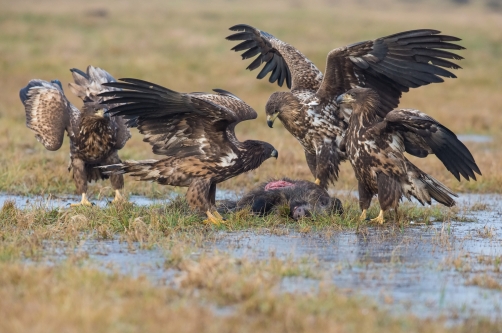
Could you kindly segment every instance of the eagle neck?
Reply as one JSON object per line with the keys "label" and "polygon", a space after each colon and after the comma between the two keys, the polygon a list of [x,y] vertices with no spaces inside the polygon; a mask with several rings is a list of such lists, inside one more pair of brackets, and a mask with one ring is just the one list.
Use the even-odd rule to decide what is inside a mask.
{"label": "eagle neck", "polygon": [[356,118],[355,120],[357,124],[361,127],[365,128],[369,127],[373,125],[380,120],[379,116],[375,111],[378,106],[376,106],[372,103],[363,103],[361,104],[356,104],[354,107],[353,114]]}
{"label": "eagle neck", "polygon": [[264,150],[263,144],[261,141],[253,140],[248,140],[241,142],[238,147],[239,151],[239,159],[241,162],[242,170],[245,172],[253,170],[259,167],[264,161],[270,157],[270,155],[266,154]]}

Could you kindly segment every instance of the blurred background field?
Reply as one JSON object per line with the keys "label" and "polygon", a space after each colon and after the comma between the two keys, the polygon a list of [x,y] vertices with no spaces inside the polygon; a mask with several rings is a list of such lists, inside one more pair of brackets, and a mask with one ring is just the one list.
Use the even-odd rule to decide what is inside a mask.
{"label": "blurred background field", "polygon": [[[462,38],[460,44],[467,48],[459,53],[466,59],[458,62],[464,69],[454,72],[459,78],[413,90],[402,98],[401,107],[417,108],[429,114],[458,134],[473,134],[490,136],[483,142],[466,141],[483,173],[478,182],[457,182],[434,157],[423,160],[413,159],[421,168],[457,191],[502,192],[502,173],[499,168],[502,152],[497,143],[501,138],[502,80],[502,0],[456,1],[369,0],[349,1],[310,0],[268,1],[159,1],[65,1],[59,0],[37,1],[2,1],[0,8],[0,191],[14,193],[74,193],[74,184],[67,170],[69,148],[66,142],[60,151],[47,152],[25,125],[24,110],[17,93],[32,78],[61,80],[65,89],[71,78],[69,68],[85,69],[89,64],[108,70],[115,78],[132,77],[151,81],[178,91],[209,91],[215,87],[232,91],[258,111],[258,120],[245,122],[236,127],[239,140],[258,139],[270,142],[280,153],[279,160],[269,160],[259,169],[223,183],[220,188],[237,189],[252,186],[255,182],[282,176],[312,180],[300,145],[277,121],[274,129],[269,129],[265,123],[264,106],[271,92],[282,89],[263,80],[255,80],[258,71],[250,72],[245,70],[250,60],[242,61],[239,55],[229,50],[236,43],[225,41],[231,25],[246,23],[268,32],[296,47],[324,71],[326,55],[331,49],[358,41],[375,38],[406,30],[422,28],[431,28]],[[123,159],[163,158],[154,155],[137,130],[133,130],[133,137],[119,154]],[[173,189],[148,183],[136,182],[126,176],[126,192],[159,197]],[[350,164],[344,163],[337,189],[355,189],[355,182]],[[92,193],[112,194],[110,184],[106,180],[90,187]],[[79,108],[82,103],[66,89],[67,96]]]}

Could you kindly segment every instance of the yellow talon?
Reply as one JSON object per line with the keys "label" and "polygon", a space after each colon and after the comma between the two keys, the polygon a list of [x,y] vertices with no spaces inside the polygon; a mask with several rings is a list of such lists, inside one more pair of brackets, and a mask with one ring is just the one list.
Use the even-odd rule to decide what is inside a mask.
{"label": "yellow talon", "polygon": [[208,218],[203,221],[203,222],[207,224],[211,223],[217,225],[224,223],[224,219],[223,218],[216,210],[213,212],[212,213],[209,209],[206,213],[206,214]]}
{"label": "yellow talon", "polygon": [[126,201],[122,195],[121,195],[119,190],[117,190],[119,189],[115,190],[115,197],[113,201],[111,202],[113,203],[117,203]]}
{"label": "yellow talon", "polygon": [[380,210],[379,214],[376,218],[372,219],[371,218],[371,222],[382,224],[384,223],[384,211],[382,210]]}
{"label": "yellow talon", "polygon": [[91,207],[93,204],[89,201],[88,200],[85,193],[82,193],[82,198],[80,203],[74,203],[70,205],[71,207],[82,206],[87,206]]}
{"label": "yellow talon", "polygon": [[367,216],[367,211],[365,208],[362,212],[361,216],[358,218],[362,221],[363,220],[366,220]]}
{"label": "yellow talon", "polygon": [[315,182],[313,182],[317,185],[320,185],[321,181],[319,178],[316,178]]}

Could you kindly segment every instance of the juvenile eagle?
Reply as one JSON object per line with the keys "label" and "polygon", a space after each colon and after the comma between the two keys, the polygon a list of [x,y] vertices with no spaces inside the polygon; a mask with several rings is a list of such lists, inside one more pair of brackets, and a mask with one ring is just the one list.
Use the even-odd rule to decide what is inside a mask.
{"label": "juvenile eagle", "polygon": [[275,80],[281,87],[285,81],[291,92],[277,92],[271,95],[266,105],[267,122],[270,128],[277,117],[285,127],[303,146],[308,166],[318,183],[324,188],[337,179],[340,162],[346,159],[346,155],[338,149],[341,139],[348,126],[350,110],[341,110],[335,102],[337,96],[355,87],[367,87],[376,90],[381,98],[381,108],[378,115],[383,116],[398,105],[402,93],[414,88],[436,82],[443,82],[441,76],[453,78],[457,76],[441,67],[459,69],[459,66],[445,59],[459,60],[464,58],[452,53],[440,49],[460,50],[464,47],[448,42],[461,40],[456,37],[441,35],[439,31],[427,29],[408,31],[368,41],[360,42],[332,50],[327,57],[326,72],[324,76],[313,63],[291,45],[281,41],[270,34],[247,25],[241,24],[229,28],[233,31],[242,31],[226,37],[228,41],[244,41],[231,49],[235,51],[248,50],[242,54],[243,60],[259,55],[246,69],[253,70],[266,63],[256,78],[261,79],[271,72],[269,80],[272,84]]}
{"label": "juvenile eagle", "polygon": [[188,187],[186,195],[190,207],[206,213],[210,222],[219,223],[221,218],[217,212],[212,213],[215,203],[216,184],[259,167],[264,161],[271,157],[278,158],[278,153],[269,143],[253,140],[239,142],[234,133],[235,126],[242,121],[256,119],[257,113],[252,108],[231,93],[218,89],[213,90],[218,94],[194,93],[179,93],[152,83],[135,79],[120,79],[125,82],[107,83],[106,86],[123,89],[122,91],[105,92],[99,96],[115,98],[104,101],[104,103],[125,103],[107,111],[113,116],[121,116],[135,119],[139,131],[145,136],[144,140],[152,145],[154,153],[168,156],[160,160],[126,161],[122,163],[103,167],[106,172],[113,174],[129,173],[144,181],[155,181],[160,184],[165,185]]}
{"label": "juvenile eagle", "polygon": [[[99,104],[103,99],[96,94],[111,88],[102,87],[102,83],[115,81],[111,75],[100,68],[89,66],[86,73],[77,69],[71,69],[75,83],[69,83],[70,89],[85,102],[80,111],[66,99],[60,80],[54,80],[50,82],[40,80],[31,80],[26,87],[20,90],[20,98],[25,107],[27,127],[34,131],[36,139],[43,144],[46,149],[56,151],[62,146],[65,130],[70,138],[70,160],[69,170],[73,169],[73,177],[78,193],[82,195],[81,202],[71,206],[86,205],[91,205],[86,196],[88,182],[109,178],[94,166],[121,162],[117,153],[130,137],[130,133],[121,117],[112,119],[104,113],[103,107]],[[122,175],[112,175],[110,178],[112,185],[116,192],[114,202],[122,199],[120,192],[124,184]]]}
{"label": "juvenile eagle", "polygon": [[359,203],[362,210],[361,219],[365,219],[372,197],[377,193],[381,209],[379,215],[373,221],[383,223],[383,212],[391,208],[397,209],[400,199],[404,196],[409,199],[413,196],[421,203],[431,203],[431,198],[449,207],[456,204],[450,195],[456,196],[450,189],[415,166],[404,156],[404,152],[423,158],[430,154],[435,154],[459,181],[461,176],[468,180],[471,178],[476,180],[475,173],[482,175],[472,155],[463,143],[457,139],[456,135],[431,117],[417,110],[409,109],[394,109],[382,119],[379,115],[381,100],[374,90],[367,88],[355,88],[339,96],[336,101],[353,109],[346,135],[341,144],[341,150],[345,149],[358,181]]}

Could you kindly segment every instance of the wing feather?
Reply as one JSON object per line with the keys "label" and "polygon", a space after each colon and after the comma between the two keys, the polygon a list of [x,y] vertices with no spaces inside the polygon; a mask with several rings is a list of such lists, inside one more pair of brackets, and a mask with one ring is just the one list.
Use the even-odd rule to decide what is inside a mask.
{"label": "wing feather", "polygon": [[475,173],[482,175],[472,155],[468,149],[457,137],[453,132],[429,116],[417,110],[407,109],[397,109],[388,113],[385,118],[387,130],[393,131],[397,131],[403,134],[405,138],[405,147],[407,152],[412,154],[416,151],[420,152],[419,157],[425,157],[427,153],[434,153],[443,163],[448,170],[459,180],[461,176],[468,180],[471,178],[476,180]]}
{"label": "wing feather", "polygon": [[290,45],[276,38],[270,34],[245,24],[238,24],[229,29],[238,32],[225,38],[231,41],[244,41],[230,49],[236,52],[246,50],[241,56],[243,60],[259,55],[246,69],[253,70],[265,63],[265,65],[259,73],[257,78],[262,80],[268,73],[272,73],[268,81],[272,83],[276,82],[281,88],[285,80],[288,88],[292,90],[310,90],[315,92],[319,87],[322,80],[322,74],[311,61],[306,58],[302,53]]}
{"label": "wing feather", "polygon": [[[106,71],[100,68],[89,65],[85,72],[76,68],[70,69],[75,83],[69,83],[69,87],[72,92],[86,103],[101,103],[104,99],[98,95],[104,91],[111,92],[119,90],[118,88],[108,87],[103,84],[116,81],[116,79]],[[122,117],[116,117],[111,120],[111,124],[116,141],[115,148],[119,150],[124,147],[127,141],[131,138],[131,134],[126,124],[127,120]],[[108,107],[119,106],[109,104]],[[131,124],[134,124],[134,120],[131,120]]]}
{"label": "wing feather", "polygon": [[433,83],[444,82],[442,77],[455,78],[456,76],[447,69],[460,69],[461,67],[454,63],[443,59],[462,60],[462,56],[443,50],[461,50],[465,48],[451,42],[461,41],[457,37],[442,35],[437,30],[421,29],[399,33],[369,41],[361,42],[332,50],[328,55],[325,75],[317,94],[320,99],[329,100],[357,86],[375,89],[382,99],[383,112],[385,113],[396,107],[403,92],[407,92],[410,88],[414,88]]}
{"label": "wing feather", "polygon": [[26,117],[26,126],[35,132],[36,139],[43,144],[46,149],[53,151],[58,150],[63,143],[65,130],[70,128],[70,119],[71,115],[78,111],[66,98],[63,92],[58,85],[41,80],[31,80],[27,86],[20,91],[20,98],[25,107]]}
{"label": "wing feather", "polygon": [[105,86],[124,89],[120,91],[103,92],[100,96],[108,99],[102,102],[108,104],[121,104],[107,111],[113,116],[122,116],[137,125],[140,132],[145,136],[144,140],[152,144],[154,153],[169,156],[174,155],[178,158],[197,155],[203,157],[203,155],[210,156],[216,147],[222,152],[232,149],[234,134],[233,129],[236,124],[242,121],[256,118],[257,114],[254,110],[237,97],[229,92],[221,89],[214,89],[218,94],[192,93],[180,93],[149,82],[135,79],[121,79],[122,82],[105,83]]}

